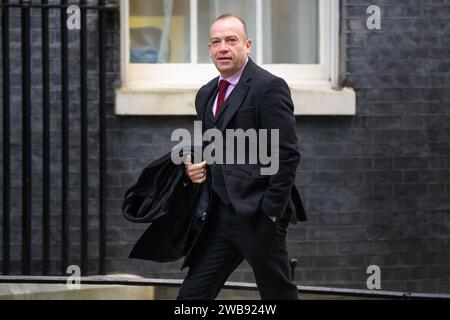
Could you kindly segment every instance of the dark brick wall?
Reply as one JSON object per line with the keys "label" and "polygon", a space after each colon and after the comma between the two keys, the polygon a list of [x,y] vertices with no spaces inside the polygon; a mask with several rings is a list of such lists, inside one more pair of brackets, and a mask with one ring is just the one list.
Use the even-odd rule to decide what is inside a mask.
{"label": "dark brick wall", "polygon": [[[288,236],[290,256],[300,259],[295,278],[301,284],[366,288],[367,266],[375,264],[381,267],[381,289],[450,292],[450,90],[450,1],[379,1],[341,0],[341,51],[342,77],[345,84],[354,88],[357,94],[357,116],[297,116],[297,129],[302,159],[295,182],[301,189],[310,221],[290,227]],[[130,248],[146,227],[129,223],[121,216],[120,207],[124,191],[137,177],[142,167],[170,148],[170,132],[179,127],[191,128],[194,117],[120,116],[113,115],[113,84],[119,77],[119,48],[118,15],[109,19],[108,42],[108,83],[107,208],[108,218],[107,273],[131,273],[154,277],[183,277],[185,273],[179,271],[180,262],[164,264],[126,259]],[[369,30],[365,27],[366,9],[370,4],[378,4],[382,11],[381,30]],[[249,266],[245,263],[232,275],[231,280],[254,281]],[[74,220],[79,209],[74,201]],[[93,215],[97,204],[92,203]],[[55,153],[55,166],[59,162]],[[55,123],[55,140],[58,128]]]}
{"label": "dark brick wall", "polygon": [[[327,252],[328,257],[317,257],[326,261],[338,272],[331,276],[324,267],[314,270],[314,265],[307,265],[320,281],[338,282],[340,278],[354,286],[364,286],[364,269],[369,263],[381,266],[382,288],[433,291],[450,291],[450,274],[448,266],[450,259],[449,235],[450,227],[449,175],[450,129],[450,96],[449,92],[450,50],[448,33],[450,25],[450,1],[343,1],[341,25],[345,53],[346,79],[357,91],[357,116],[350,119],[323,120],[307,118],[301,120],[300,137],[304,139],[310,129],[319,133],[329,120],[333,130],[339,130],[336,140],[327,138],[332,154],[317,150],[320,141],[313,138],[310,153],[307,146],[303,153],[312,160],[311,169],[300,173],[306,181],[305,190],[311,212],[317,213],[316,228],[311,230],[320,242],[313,246],[319,256],[321,252]],[[382,11],[381,30],[367,30],[365,26],[365,10],[369,4],[378,4]],[[326,244],[331,239],[334,243],[329,250],[319,248],[321,240]],[[327,193],[315,192],[315,183]]]}

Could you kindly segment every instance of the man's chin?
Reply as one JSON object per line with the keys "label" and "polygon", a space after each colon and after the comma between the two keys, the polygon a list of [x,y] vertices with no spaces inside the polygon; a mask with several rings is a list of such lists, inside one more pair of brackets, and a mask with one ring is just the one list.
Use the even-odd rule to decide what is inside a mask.
{"label": "man's chin", "polygon": [[233,72],[233,68],[230,66],[218,66],[217,68],[220,73],[220,74],[225,75],[223,74],[227,75],[231,75],[235,72]]}
{"label": "man's chin", "polygon": [[231,64],[223,63],[225,64],[219,64],[218,67],[219,71],[230,71],[232,69]]}

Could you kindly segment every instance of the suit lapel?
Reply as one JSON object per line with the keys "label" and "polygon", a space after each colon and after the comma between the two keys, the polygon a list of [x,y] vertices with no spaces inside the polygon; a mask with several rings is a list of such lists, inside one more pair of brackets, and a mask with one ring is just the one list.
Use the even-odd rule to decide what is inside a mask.
{"label": "suit lapel", "polygon": [[222,109],[220,111],[217,120],[218,122],[221,117],[223,117],[223,121],[220,124],[219,128],[222,132],[225,129],[232,118],[241,105],[244,99],[245,98],[250,87],[247,83],[239,83],[233,90]]}
{"label": "suit lapel", "polygon": [[230,121],[241,105],[247,94],[250,87],[248,83],[252,76],[256,66],[250,58],[249,59],[238,83],[230,95],[225,102],[225,104],[220,111],[217,120],[218,121],[222,115],[224,118],[220,125],[219,129],[222,131],[225,129]]}
{"label": "suit lapel", "polygon": [[217,85],[218,77],[217,77],[211,81],[203,88],[201,90],[199,93],[198,99],[196,103],[197,114],[200,119],[204,122],[205,121],[204,117],[206,113],[205,112],[208,108],[212,97],[217,90]]}
{"label": "suit lapel", "polygon": [[214,120],[214,115],[212,111],[212,108],[215,100],[218,93],[218,87],[216,87],[216,88],[211,95],[209,100],[206,105],[206,109],[204,111],[204,123],[208,122],[208,126],[207,124],[206,127],[213,126],[216,122],[215,118]]}

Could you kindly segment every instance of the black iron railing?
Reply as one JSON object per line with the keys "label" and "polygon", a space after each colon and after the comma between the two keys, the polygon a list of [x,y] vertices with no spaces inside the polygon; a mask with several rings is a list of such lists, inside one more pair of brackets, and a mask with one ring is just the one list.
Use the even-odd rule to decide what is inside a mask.
{"label": "black iron railing", "polygon": [[[21,146],[22,150],[21,209],[21,274],[26,275],[31,274],[32,262],[32,231],[35,230],[32,224],[34,187],[38,184],[42,186],[42,222],[40,228],[42,235],[42,275],[48,275],[50,268],[50,204],[52,193],[50,188],[52,167],[51,157],[50,120],[52,116],[51,99],[51,65],[56,58],[60,62],[61,96],[60,106],[61,174],[60,224],[61,230],[61,245],[60,250],[61,274],[66,274],[66,268],[69,263],[69,146],[70,130],[69,59],[68,48],[67,9],[69,5],[76,5],[80,8],[81,26],[79,31],[80,54],[79,61],[80,97],[79,101],[80,119],[80,231],[80,263],[82,272],[88,269],[89,256],[88,249],[89,212],[88,197],[89,156],[88,151],[88,108],[98,108],[98,129],[99,149],[97,157],[98,161],[98,232],[99,236],[98,269],[99,274],[105,274],[106,219],[104,202],[105,194],[105,148],[106,142],[105,111],[105,53],[105,42],[106,10],[118,9],[116,4],[107,4],[104,0],[92,1],[93,5],[89,5],[83,0],[78,3],[63,1],[57,4],[46,1],[7,1],[3,0],[0,4],[2,22],[1,26],[2,56],[2,100],[3,124],[2,128],[3,144],[3,186],[2,253],[2,273],[7,276],[11,271],[11,173],[11,132],[14,120],[11,116],[11,54],[15,54],[10,49],[10,12],[20,10],[21,58]],[[33,180],[32,156],[33,131],[31,111],[33,107],[32,93],[31,42],[31,13],[40,13],[41,21],[41,35],[42,109],[42,182]],[[88,103],[87,55],[88,42],[86,14],[90,10],[98,13],[98,54],[97,58],[98,70],[98,103]],[[56,57],[49,54],[49,13],[53,10],[58,10],[60,14],[60,56]]]}

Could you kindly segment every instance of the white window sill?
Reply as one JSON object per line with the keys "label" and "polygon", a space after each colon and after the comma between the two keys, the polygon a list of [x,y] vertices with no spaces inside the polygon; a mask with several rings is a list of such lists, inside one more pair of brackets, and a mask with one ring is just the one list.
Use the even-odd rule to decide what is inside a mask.
{"label": "white window sill", "polygon": [[[116,115],[196,115],[194,104],[196,92],[201,85],[181,85],[176,88],[172,86],[160,86],[151,88],[147,87],[122,88],[116,89],[115,102],[115,111]],[[315,88],[295,87],[291,86],[291,92],[295,107],[294,115],[356,115],[356,98],[355,91],[351,88],[345,88],[338,90],[327,88]]]}

